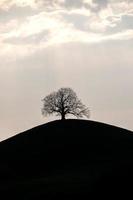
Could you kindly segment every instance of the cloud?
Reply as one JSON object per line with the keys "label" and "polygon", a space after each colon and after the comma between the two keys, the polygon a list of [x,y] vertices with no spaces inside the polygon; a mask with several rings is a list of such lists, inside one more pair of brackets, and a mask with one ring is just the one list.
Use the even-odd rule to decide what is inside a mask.
{"label": "cloud", "polygon": [[[1,20],[0,25],[0,44],[2,48],[0,55],[10,55],[10,57],[24,56],[26,55],[47,47],[51,45],[55,45],[72,42],[87,43],[87,44],[100,42],[104,41],[115,40],[129,40],[133,39],[133,30],[131,26],[127,26],[124,22],[124,17],[130,16],[131,18],[133,15],[133,1],[128,1],[120,0],[116,1],[112,0],[104,1],[100,4],[98,0],[50,0],[21,0],[23,1],[15,0],[2,0],[0,3],[0,8],[5,10],[2,12],[10,13],[12,7],[16,5],[15,9],[20,11],[20,7],[24,9],[21,15],[21,19],[14,16],[14,18],[8,18],[8,20],[3,23]],[[27,8],[29,7],[36,11],[28,15]]]}
{"label": "cloud", "polygon": [[[90,19],[87,23],[89,28],[93,31],[98,31],[105,32],[107,29],[112,27],[113,28],[119,25],[120,21],[121,23],[123,19],[123,16],[133,16],[133,2],[131,1],[123,1],[119,0],[119,1],[110,0],[109,2],[105,1],[106,3],[106,7],[105,5],[95,13],[96,12],[92,13],[92,15]],[[98,4],[98,1],[97,2]]]}
{"label": "cloud", "polygon": [[22,1],[18,0],[1,0],[0,3],[0,9],[2,9],[6,11],[8,11],[11,7],[15,5],[19,7],[24,7],[29,6],[33,8],[35,8],[39,6],[40,6],[41,1],[31,0],[20,0]]}
{"label": "cloud", "polygon": [[[11,58],[13,53],[16,57],[22,53],[23,57],[24,56],[28,53],[28,54],[51,45],[56,45],[69,42],[93,42],[97,41],[97,34],[89,33],[75,29],[74,25],[72,23],[68,23],[61,18],[60,15],[55,14],[50,16],[47,12],[43,12],[36,15],[28,17],[26,21],[24,23],[20,24],[16,21],[10,21],[10,24],[7,24],[7,26],[1,27],[2,32],[0,36],[2,45],[6,47],[4,48],[3,49],[3,53],[8,54],[6,53],[10,53]],[[38,43],[38,45],[35,44]],[[10,31],[8,30],[11,29]]]}
{"label": "cloud", "polygon": [[32,8],[33,9],[41,9],[43,6],[43,9],[47,10],[56,9],[54,8],[58,9],[62,7],[60,6],[62,6],[67,2],[64,0],[49,0],[51,1],[47,0],[1,0],[0,3],[0,9],[7,11],[10,9],[12,9],[10,8],[14,6],[21,7],[27,7],[27,6]]}
{"label": "cloud", "polygon": [[133,39],[133,29],[128,29],[130,30],[127,30],[113,34],[109,35],[102,39],[105,40],[128,40]]}

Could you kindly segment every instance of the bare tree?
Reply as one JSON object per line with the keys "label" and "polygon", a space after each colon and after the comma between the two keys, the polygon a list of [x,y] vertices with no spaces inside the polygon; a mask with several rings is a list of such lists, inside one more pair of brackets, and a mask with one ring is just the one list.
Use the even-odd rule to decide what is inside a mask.
{"label": "bare tree", "polygon": [[75,92],[70,88],[62,88],[55,92],[54,92],[45,97],[42,101],[43,101],[43,105],[42,112],[43,115],[51,115],[55,113],[57,116],[61,116],[61,119],[64,120],[66,116],[70,114],[75,116],[78,118],[82,118],[83,116],[87,116],[85,117],[89,118],[89,111],[87,107],[86,109],[86,106],[82,104],[80,100],[78,98]]}

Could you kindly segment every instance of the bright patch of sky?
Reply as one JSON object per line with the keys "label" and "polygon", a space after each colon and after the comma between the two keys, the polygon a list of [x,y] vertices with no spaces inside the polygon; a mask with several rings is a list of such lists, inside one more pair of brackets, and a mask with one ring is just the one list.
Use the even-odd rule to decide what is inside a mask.
{"label": "bright patch of sky", "polygon": [[1,140],[19,132],[44,122],[41,116],[41,99],[50,92],[63,86],[69,86],[76,90],[79,95],[92,111],[92,119],[107,122],[133,130],[132,120],[133,116],[133,95],[132,88],[133,82],[132,78],[133,68],[132,70],[133,62],[132,58],[133,46],[133,0],[37,0],[0,0],[0,60],[1,64],[0,69],[0,87],[1,91],[0,102],[0,115],[1,123],[0,132]]}

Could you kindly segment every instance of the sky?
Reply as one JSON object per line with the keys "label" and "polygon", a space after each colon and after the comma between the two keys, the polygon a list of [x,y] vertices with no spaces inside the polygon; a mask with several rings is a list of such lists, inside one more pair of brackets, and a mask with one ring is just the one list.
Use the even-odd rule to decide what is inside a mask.
{"label": "sky", "polygon": [[133,0],[0,0],[0,123],[0,140],[3,140],[23,131],[57,118],[55,117],[43,117],[41,113],[41,109],[43,105],[42,100],[46,95],[63,87],[69,87],[74,90],[85,105],[90,109],[91,115],[90,119],[93,120],[111,124],[131,130],[133,130]]}

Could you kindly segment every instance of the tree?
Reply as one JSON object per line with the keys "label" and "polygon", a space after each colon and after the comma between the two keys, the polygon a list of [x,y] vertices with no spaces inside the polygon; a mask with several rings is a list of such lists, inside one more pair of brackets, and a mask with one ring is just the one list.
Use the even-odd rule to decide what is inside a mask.
{"label": "tree", "polygon": [[81,100],[79,100],[75,92],[70,88],[62,88],[55,92],[51,93],[42,100],[43,102],[42,114],[46,116],[49,115],[51,115],[55,113],[57,116],[61,116],[61,119],[64,120],[65,120],[66,115],[73,115],[77,117],[78,118],[82,118],[83,116],[87,116],[85,117],[89,118],[89,111],[87,107],[86,109],[86,106],[82,104]]}

